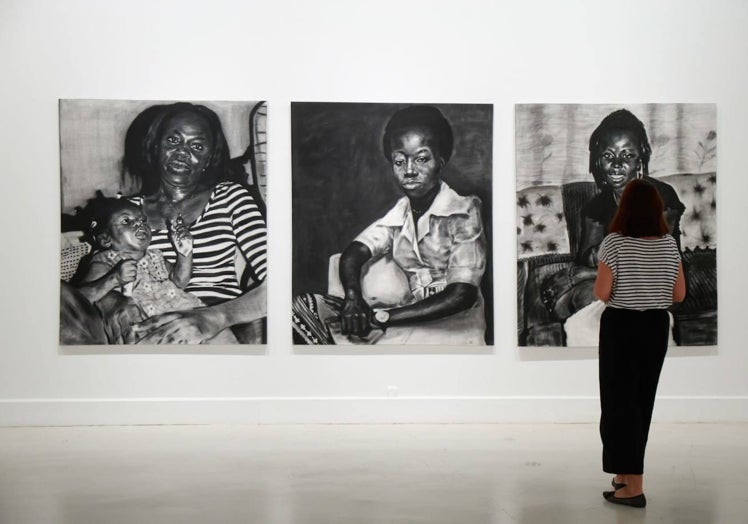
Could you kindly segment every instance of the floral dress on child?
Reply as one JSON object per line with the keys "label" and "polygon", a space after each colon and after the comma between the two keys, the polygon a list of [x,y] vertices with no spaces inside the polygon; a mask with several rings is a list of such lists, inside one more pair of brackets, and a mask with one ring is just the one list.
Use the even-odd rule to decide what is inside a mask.
{"label": "floral dress on child", "polygon": [[[159,249],[149,249],[143,258],[137,261],[137,270],[136,279],[131,283],[123,286],[122,291],[126,296],[131,296],[138,304],[148,317],[158,314],[205,306],[200,299],[178,287],[169,277],[169,270],[166,265],[163,254]],[[107,250],[94,255],[93,262],[103,263],[112,268],[120,261],[125,259],[115,250]]]}

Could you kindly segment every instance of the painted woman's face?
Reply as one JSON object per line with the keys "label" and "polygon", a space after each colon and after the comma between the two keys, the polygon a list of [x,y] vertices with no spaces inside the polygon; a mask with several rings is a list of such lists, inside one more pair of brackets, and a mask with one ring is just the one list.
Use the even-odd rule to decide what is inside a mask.
{"label": "painted woman's face", "polygon": [[401,188],[407,196],[418,198],[424,196],[439,183],[439,174],[445,163],[432,146],[433,141],[428,133],[422,130],[409,130],[393,138],[391,156],[394,173]]}
{"label": "painted woman's face", "polygon": [[211,158],[212,148],[210,128],[207,121],[198,114],[187,112],[175,115],[166,121],[159,145],[159,161],[162,179],[168,184],[179,187],[190,187],[196,184]]}
{"label": "painted woman's face", "polygon": [[600,148],[598,152],[597,165],[600,172],[609,186],[617,193],[621,193],[630,180],[635,179],[640,172],[642,166],[641,153],[635,135],[629,131],[613,130],[602,137]]}

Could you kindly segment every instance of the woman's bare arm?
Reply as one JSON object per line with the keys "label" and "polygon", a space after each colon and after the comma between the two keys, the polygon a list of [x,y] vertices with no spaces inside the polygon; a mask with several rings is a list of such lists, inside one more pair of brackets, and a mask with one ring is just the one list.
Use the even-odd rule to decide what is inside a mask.
{"label": "woman's bare arm", "polygon": [[600,244],[605,236],[606,232],[604,226],[598,222],[588,217],[584,217],[583,219],[578,251],[576,257],[575,264],[581,266],[586,266],[591,268],[595,268],[598,262],[597,258],[597,254]]}
{"label": "woman's bare arm", "polygon": [[192,260],[192,255],[185,256],[177,253],[175,264],[171,265],[168,261],[164,260],[166,266],[169,271],[169,277],[175,285],[181,289],[185,288],[188,285],[192,275],[192,269],[193,265]]}
{"label": "woman's bare arm", "polygon": [[267,281],[265,280],[256,287],[240,296],[232,300],[205,309],[212,309],[223,317],[223,327],[225,328],[238,324],[242,324],[263,318],[267,316]]}
{"label": "woman's bare arm", "polygon": [[[339,274],[345,291],[345,298],[341,314],[341,326],[343,334],[365,335],[371,330],[373,313],[370,307],[364,300],[361,289],[361,268],[371,257],[371,251],[362,243],[353,241],[346,249],[341,257]],[[478,291],[476,286],[466,283],[454,283],[449,285],[441,292],[415,303],[388,310],[389,319],[385,325],[396,325],[442,318],[466,309],[475,303]]]}
{"label": "woman's bare arm", "polygon": [[[176,260],[174,265],[169,268],[170,272],[169,275],[171,280],[180,288],[185,288],[191,279],[193,266],[193,238],[181,217],[178,217],[175,222],[169,221],[169,237],[176,251]],[[167,267],[169,264],[166,260]]]}
{"label": "woman's bare arm", "polygon": [[139,337],[138,344],[154,344],[171,343],[194,344],[201,343],[213,337],[223,330],[234,325],[247,323],[267,316],[266,281],[263,281],[259,286],[236,298],[223,303],[208,307],[162,314],[153,316],[145,321],[133,326],[133,330]]}
{"label": "woman's bare arm", "polygon": [[674,286],[673,291],[673,302],[679,303],[684,301],[686,294],[686,285],[682,262],[679,265],[678,272]]}
{"label": "woman's bare arm", "polygon": [[597,298],[604,302],[609,300],[613,284],[613,274],[611,268],[602,262],[599,262],[597,275],[594,286],[594,293]]}
{"label": "woman's bare arm", "polygon": [[405,324],[416,321],[426,321],[445,317],[464,310],[472,306],[476,301],[478,290],[476,286],[466,283],[454,283],[448,285],[443,291],[418,302],[397,308],[388,309],[389,317],[387,325]]}
{"label": "woman's bare arm", "polygon": [[354,241],[342,252],[339,268],[339,274],[345,293],[345,297],[341,312],[341,330],[343,334],[354,334],[365,336],[371,330],[372,310],[363,297],[361,286],[361,274],[364,264],[372,258],[371,250],[361,242]]}
{"label": "woman's bare arm", "polygon": [[98,302],[111,291],[126,283],[134,280],[137,272],[136,264],[134,260],[121,260],[115,266],[111,268],[105,264],[98,262],[91,263],[89,269],[78,288],[79,292],[87,299],[91,302]]}
{"label": "woman's bare arm", "polygon": [[346,291],[350,290],[361,293],[361,274],[363,266],[372,256],[370,249],[362,243],[354,240],[343,252],[341,255],[339,270],[339,275],[343,286]]}

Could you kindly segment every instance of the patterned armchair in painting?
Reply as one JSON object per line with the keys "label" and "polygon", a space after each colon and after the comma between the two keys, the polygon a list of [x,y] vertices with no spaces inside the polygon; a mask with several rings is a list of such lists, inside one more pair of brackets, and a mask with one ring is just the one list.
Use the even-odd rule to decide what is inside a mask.
{"label": "patterned armchair in painting", "polygon": [[[581,208],[599,191],[592,181],[567,183],[562,186],[535,186],[518,191],[517,209],[518,213],[518,341],[520,346],[566,346],[564,320],[542,302],[541,291],[543,282],[561,270],[572,266],[581,234]],[[680,223],[683,261],[686,274],[688,292],[686,300],[672,309],[674,320],[673,338],[678,345],[715,345],[717,341],[716,237],[714,227],[716,174],[711,173],[669,175],[660,179],[674,187],[686,208]]]}

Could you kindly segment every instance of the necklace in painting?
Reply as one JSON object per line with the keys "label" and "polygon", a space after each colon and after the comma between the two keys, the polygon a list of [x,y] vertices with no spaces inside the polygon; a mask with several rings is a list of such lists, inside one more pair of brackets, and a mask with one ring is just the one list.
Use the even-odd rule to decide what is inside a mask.
{"label": "necklace in painting", "polygon": [[192,199],[198,188],[194,188],[193,190],[182,198],[174,199],[169,198],[166,194],[162,193],[163,200],[171,211],[169,214],[172,221],[180,222],[184,221],[183,215],[185,204]]}

